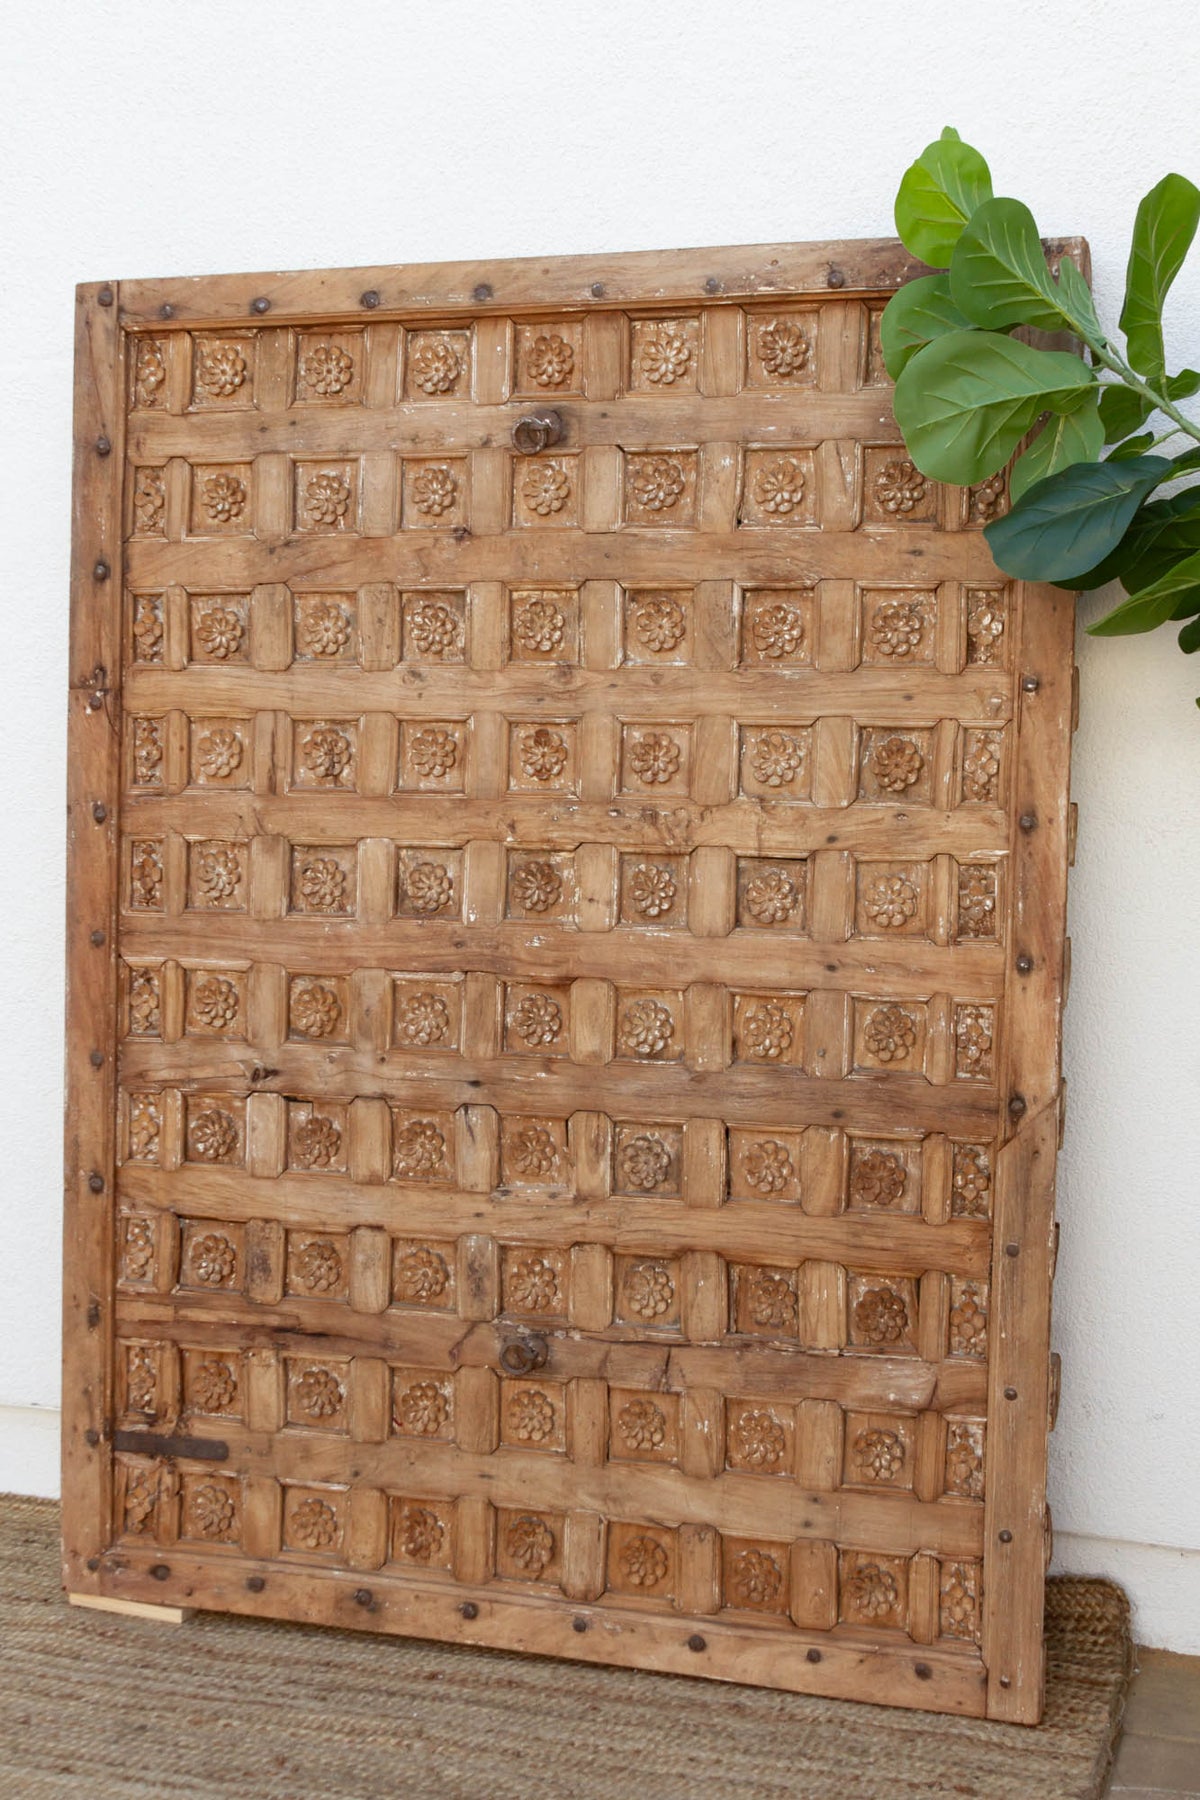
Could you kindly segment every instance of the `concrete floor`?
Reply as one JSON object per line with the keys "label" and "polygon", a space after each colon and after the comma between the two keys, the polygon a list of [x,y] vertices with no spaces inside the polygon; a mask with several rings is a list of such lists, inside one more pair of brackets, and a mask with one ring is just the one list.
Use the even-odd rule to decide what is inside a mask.
{"label": "concrete floor", "polygon": [[1138,1649],[1136,1674],[1125,1714],[1124,1727],[1109,1792],[1115,1800],[1200,1800],[1200,1657],[1187,1657],[1160,1651]]}

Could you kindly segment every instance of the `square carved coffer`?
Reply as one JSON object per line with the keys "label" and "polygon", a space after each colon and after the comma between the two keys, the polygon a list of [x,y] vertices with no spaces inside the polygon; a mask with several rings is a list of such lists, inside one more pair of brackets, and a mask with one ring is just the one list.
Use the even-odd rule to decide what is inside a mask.
{"label": "square carved coffer", "polygon": [[114,819],[102,872],[118,920],[104,1014],[118,1069],[102,1118],[113,1176],[103,1235],[107,1392],[97,1537],[133,1597],[210,1604],[976,1713],[988,1710],[992,1562],[984,1509],[1002,1487],[994,1403],[1014,1255],[997,1257],[1012,1133],[1037,1090],[1010,992],[1021,936],[1027,760],[1020,701],[1028,597],[994,570],[979,528],[1007,507],[1005,480],[945,490],[914,469],[893,426],[877,321],[894,276],[830,286],[823,263],[769,286],[650,278],[653,259],[627,258],[631,277],[525,273],[404,308],[380,280],[337,307],[327,295],[230,306],[226,281],[175,305],[157,283],[133,287],[112,319],[116,450],[103,479],[116,543],[104,592],[121,706],[104,705]]}

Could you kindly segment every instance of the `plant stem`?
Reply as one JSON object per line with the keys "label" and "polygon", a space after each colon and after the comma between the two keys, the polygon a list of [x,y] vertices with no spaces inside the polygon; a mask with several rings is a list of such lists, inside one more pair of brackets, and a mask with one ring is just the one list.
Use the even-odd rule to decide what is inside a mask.
{"label": "plant stem", "polygon": [[1153,388],[1133,371],[1122,359],[1109,349],[1108,343],[1102,340],[1095,341],[1088,339],[1090,346],[1097,357],[1128,386],[1150,401],[1154,408],[1175,421],[1178,429],[1200,443],[1200,425],[1188,420],[1166,396]]}
{"label": "plant stem", "polygon": [[1151,443],[1147,446],[1147,450],[1154,450],[1175,436],[1180,435],[1180,428],[1176,426],[1170,430],[1163,433],[1159,436],[1153,438]]}

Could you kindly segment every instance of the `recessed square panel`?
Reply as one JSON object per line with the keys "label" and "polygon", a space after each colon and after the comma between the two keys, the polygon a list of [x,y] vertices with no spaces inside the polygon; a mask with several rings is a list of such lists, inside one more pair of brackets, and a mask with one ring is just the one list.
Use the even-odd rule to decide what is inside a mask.
{"label": "recessed square panel", "polygon": [[816,308],[787,308],[745,314],[746,364],[746,386],[752,389],[788,392],[813,386],[816,382],[819,356],[820,314]]}
{"label": "recessed square panel", "polygon": [[692,726],[685,722],[632,721],[623,725],[620,776],[622,793],[650,797],[688,793],[690,779],[692,748]]}
{"label": "recessed square panel", "polygon": [[652,1331],[673,1331],[679,1328],[681,1315],[680,1270],[677,1259],[634,1255],[616,1258],[614,1315],[616,1322]]}
{"label": "recessed square panel", "polygon": [[360,479],[358,464],[354,461],[329,459],[321,461],[297,461],[294,466],[294,528],[298,533],[329,534],[352,533],[359,529]]}
{"label": "recessed square panel", "polygon": [[627,1123],[617,1123],[614,1133],[612,1184],[614,1193],[627,1195],[678,1196],[681,1187],[683,1142],[682,1130],[678,1125]]}
{"label": "recessed square panel", "polygon": [[348,1233],[298,1229],[287,1233],[285,1272],[285,1292],[291,1297],[333,1301],[345,1300],[349,1295],[350,1239]]}
{"label": "recessed square panel", "polygon": [[682,856],[626,854],[622,856],[620,867],[620,923],[640,929],[683,929],[687,924],[688,859]]}
{"label": "recessed square panel", "polygon": [[929,526],[938,524],[942,490],[939,485],[921,473],[907,455],[901,444],[865,448],[863,478],[864,487],[863,516],[864,524],[872,526]]}
{"label": "recessed square panel", "polygon": [[739,992],[733,995],[733,1048],[735,1061],[762,1067],[800,1067],[803,1061],[804,1049],[803,1027],[805,998],[803,994],[771,991]]}
{"label": "recessed square panel", "polygon": [[508,1051],[526,1055],[562,1056],[567,1055],[571,997],[570,985],[562,983],[528,983],[515,982],[504,984],[504,1047]]}
{"label": "recessed square panel", "polygon": [[577,662],[579,653],[579,590],[572,588],[513,588],[509,594],[509,655],[513,662],[540,664]]}
{"label": "recessed square panel", "polygon": [[325,792],[354,789],[356,784],[359,723],[356,719],[312,718],[292,721],[293,751],[291,782],[296,789]]}
{"label": "recessed square panel", "polygon": [[246,972],[238,969],[198,967],[185,970],[184,978],[184,1029],[187,1036],[241,1038],[246,1035]]}
{"label": "recessed square panel", "polygon": [[505,916],[510,919],[545,923],[551,921],[564,923],[573,920],[577,897],[577,886],[573,855],[535,850],[508,851]]}
{"label": "recessed square panel", "polygon": [[399,1237],[393,1244],[392,1269],[392,1303],[398,1306],[446,1312],[454,1312],[457,1298],[456,1248],[452,1242]]}
{"label": "recessed square panel", "polygon": [[725,1608],[755,1614],[786,1616],[789,1602],[790,1543],[722,1536],[721,1545],[722,1573],[722,1595]]}
{"label": "recessed square panel", "polygon": [[461,1029],[462,985],[461,981],[413,976],[395,976],[393,980],[393,1042],[399,1048],[426,1053],[443,1053],[458,1049]]}
{"label": "recessed square panel", "polygon": [[297,333],[294,387],[295,402],[300,405],[330,407],[357,403],[362,400],[366,358],[365,337],[361,331],[327,331],[319,330]]}
{"label": "recessed square panel", "polygon": [[511,466],[512,486],[512,524],[518,527],[540,528],[544,527],[575,528],[580,521],[582,462],[578,455],[570,454],[513,457]]}
{"label": "recessed square panel", "polygon": [[414,1498],[392,1495],[389,1506],[389,1549],[391,1561],[419,1571],[449,1573],[453,1563],[453,1529],[454,1501],[436,1500],[423,1495]]}
{"label": "recessed square panel", "polygon": [[401,598],[401,653],[404,663],[462,663],[465,659],[467,610],[465,593],[461,590],[428,589],[405,592]]}
{"label": "recessed square panel", "polygon": [[245,661],[248,653],[250,595],[243,593],[197,593],[190,596],[190,658],[193,662],[218,665]]}
{"label": "recessed square panel", "polygon": [[890,587],[886,588],[863,588],[860,592],[862,619],[862,660],[865,665],[899,668],[933,664],[935,653],[936,595],[928,590]]}
{"label": "recessed square panel", "polygon": [[248,843],[240,840],[203,839],[188,842],[188,907],[200,911],[246,911],[248,899]]}
{"label": "recessed square panel", "polygon": [[524,1583],[538,1583],[556,1586],[561,1582],[563,1568],[565,1522],[561,1514],[543,1511],[500,1509],[496,1516],[495,1571],[499,1579]]}
{"label": "recessed square panel", "polygon": [[577,792],[579,779],[577,756],[578,725],[576,720],[559,718],[551,720],[524,719],[509,722],[508,785],[512,792],[535,793]]}
{"label": "recessed square panel", "polygon": [[454,1389],[452,1381],[439,1369],[394,1366],[391,1370],[391,1429],[394,1436],[407,1439],[435,1439],[445,1441],[454,1435]]}
{"label": "recessed square panel", "polygon": [[515,328],[515,392],[536,398],[582,393],[584,380],[583,327],[580,318],[558,318],[546,320],[519,321]]}
{"label": "recessed square panel", "polygon": [[743,665],[784,668],[812,664],[814,589],[751,587],[743,592],[740,623],[740,660]]}
{"label": "recessed square panel", "polygon": [[249,719],[230,717],[202,717],[189,720],[189,783],[198,787],[248,788],[252,778],[252,723]]}
{"label": "recessed square panel", "polygon": [[[196,1093],[187,1095],[184,1110],[184,1155],[186,1161],[199,1164],[238,1167],[245,1165],[246,1101],[243,1097],[226,1093]],[[132,1122],[135,1130],[138,1123],[136,1114]]]}
{"label": "recessed square panel", "polygon": [[395,1180],[408,1184],[437,1184],[453,1181],[455,1173],[455,1126],[453,1116],[443,1109],[416,1106],[402,1107],[392,1107],[391,1128],[391,1174]]}
{"label": "recessed square panel", "polygon": [[567,1316],[570,1290],[569,1254],[556,1246],[507,1246],[502,1254],[501,1283],[503,1311],[515,1317],[539,1320],[561,1320]]}
{"label": "recessed square panel", "polygon": [[472,333],[468,330],[441,329],[431,330],[416,329],[403,334],[404,398],[416,401],[450,401],[470,398]]}
{"label": "recessed square panel", "polygon": [[315,1561],[335,1561],[341,1556],[348,1526],[348,1495],[345,1490],[329,1486],[317,1487],[288,1482],[283,1489],[282,1549],[284,1553]]}
{"label": "recessed square panel", "polygon": [[562,1454],[567,1448],[567,1390],[563,1383],[541,1380],[509,1380],[502,1384],[500,1406],[500,1442],[516,1450]]}
{"label": "recessed square panel", "polygon": [[933,790],[933,752],[932,733],[926,729],[901,726],[874,725],[861,727],[858,735],[859,799],[887,804],[931,804]]}
{"label": "recessed square panel", "polygon": [[357,847],[353,845],[297,845],[292,845],[290,876],[290,912],[332,918],[352,918],[356,912],[357,892]]}
{"label": "recessed square panel", "polygon": [[747,930],[802,934],[807,928],[808,863],[799,859],[739,858],[737,868],[737,924]]}
{"label": "recessed square panel", "polygon": [[922,1145],[915,1138],[884,1138],[852,1134],[848,1144],[846,1202],[848,1211],[899,1214],[920,1212],[922,1180]]}
{"label": "recessed square panel", "polygon": [[402,788],[437,794],[461,793],[465,786],[469,737],[465,723],[461,720],[420,718],[400,720],[400,756],[398,785]]}
{"label": "recessed square panel", "polygon": [[922,937],[927,934],[930,914],[932,873],[929,864],[910,862],[858,860],[856,865],[855,931],[857,935],[895,940],[907,937]]}
{"label": "recessed square panel", "polygon": [[287,1101],[287,1133],[286,1160],[289,1171],[319,1175],[326,1173],[345,1174],[348,1167],[349,1139],[349,1113],[346,1105],[328,1100],[316,1103],[296,1099]]}
{"label": "recessed square panel", "polygon": [[887,1413],[850,1411],[845,1415],[843,1484],[873,1490],[911,1490],[915,1481],[916,1443],[916,1423],[912,1417]]}
{"label": "recessed square panel", "polygon": [[468,467],[466,458],[447,457],[403,458],[401,474],[401,525],[407,529],[421,531],[450,531],[466,526]]}
{"label": "recessed square panel", "polygon": [[679,1395],[656,1389],[648,1391],[609,1386],[609,1460],[674,1464],[679,1459]]}
{"label": "recessed square panel", "polygon": [[650,394],[695,393],[697,385],[700,354],[700,318],[694,315],[633,319],[630,325],[630,365],[629,386],[631,391]]}
{"label": "recessed square panel", "polygon": [[751,1127],[731,1129],[729,1133],[729,1189],[731,1198],[784,1203],[798,1203],[801,1197],[801,1149],[799,1133],[771,1128],[756,1129]]}
{"label": "recessed square panel", "polygon": [[627,450],[624,459],[624,518],[627,525],[642,528],[688,529],[695,523],[699,464],[696,450],[663,449],[641,451]]}
{"label": "recessed square panel", "polygon": [[731,1327],[734,1331],[753,1335],[795,1339],[799,1335],[800,1303],[797,1269],[791,1266],[744,1264],[730,1265],[731,1309]]}
{"label": "recessed square panel", "polygon": [[346,977],[315,974],[291,976],[288,989],[288,1034],[291,1041],[317,1044],[343,1044],[350,1041],[350,986]]}
{"label": "recessed square panel", "polygon": [[192,465],[188,534],[195,536],[229,536],[250,534],[253,529],[253,469],[249,462]]}
{"label": "recessed square panel", "polygon": [[818,522],[817,478],[815,453],[811,447],[779,448],[752,448],[745,452],[741,500],[738,517],[739,523],[746,526],[773,528],[813,526]]}
{"label": "recessed square panel", "polygon": [[811,727],[761,724],[741,726],[739,732],[739,767],[741,793],[750,798],[773,800],[806,800],[811,797],[813,760]]}
{"label": "recessed square panel", "polygon": [[633,588],[625,591],[623,610],[624,662],[655,665],[690,662],[692,655],[693,623],[693,602],[691,589]]}
{"label": "recessed square panel", "polygon": [[677,1533],[659,1526],[614,1521],[608,1527],[607,1586],[615,1594],[631,1598],[669,1601],[674,1597],[678,1576]]}
{"label": "recessed square panel", "polygon": [[560,1188],[570,1183],[571,1169],[566,1118],[537,1115],[505,1115],[501,1121],[500,1143],[501,1147],[500,1168],[502,1185],[516,1189]]}
{"label": "recessed square panel", "polygon": [[[191,407],[200,410],[240,410],[254,406],[256,343],[254,334],[197,334],[191,338],[192,361]],[[142,378],[144,387],[149,371],[143,365]]]}
{"label": "recessed square panel", "polygon": [[433,847],[429,848],[403,847],[397,853],[396,913],[398,917],[422,920],[452,920],[461,918],[463,902],[463,851],[455,848]]}
{"label": "recessed square panel", "polygon": [[731,1399],[726,1404],[726,1464],[729,1469],[748,1474],[785,1478],[792,1474],[795,1452],[795,1410],[787,1404],[750,1399]]}

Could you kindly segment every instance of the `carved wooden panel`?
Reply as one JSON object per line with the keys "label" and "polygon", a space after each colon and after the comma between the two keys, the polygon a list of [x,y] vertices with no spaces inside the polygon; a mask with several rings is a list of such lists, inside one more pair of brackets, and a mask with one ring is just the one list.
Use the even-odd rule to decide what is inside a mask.
{"label": "carved wooden panel", "polygon": [[[75,1591],[415,1633],[995,1717],[1033,1719],[1040,1708],[1047,1346],[1071,689],[1070,601],[999,577],[978,528],[1006,504],[1002,479],[965,493],[926,482],[903,455],[877,345],[878,310],[908,268],[897,246],[861,244],[83,288],[80,297],[72,744],[66,1475],[67,1582]],[[531,455],[512,447],[513,426],[552,407],[562,435]]]}

